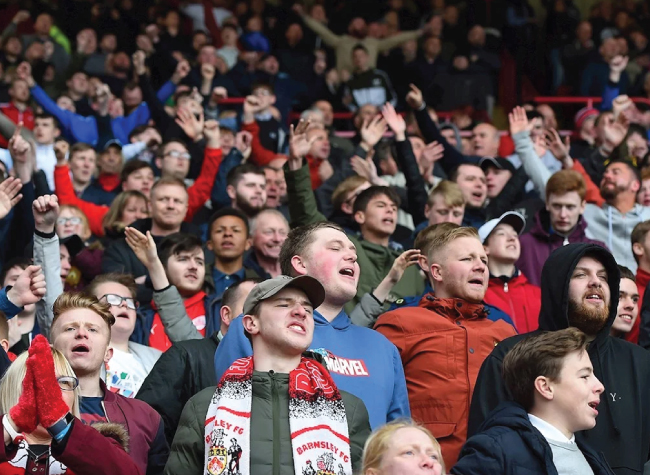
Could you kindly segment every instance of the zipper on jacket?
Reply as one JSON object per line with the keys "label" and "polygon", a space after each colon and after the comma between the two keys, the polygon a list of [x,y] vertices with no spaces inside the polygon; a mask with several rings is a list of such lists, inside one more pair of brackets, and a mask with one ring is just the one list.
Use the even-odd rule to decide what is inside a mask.
{"label": "zipper on jacket", "polygon": [[506,292],[510,291],[508,289],[508,283],[506,282],[504,282],[504,292],[508,293]]}
{"label": "zipper on jacket", "polygon": [[104,411],[105,419],[106,417],[106,422],[110,422],[105,406],[103,399],[101,402],[101,405]]}
{"label": "zipper on jacket", "polygon": [[271,378],[272,394],[272,410],[273,432],[273,475],[280,475],[280,425],[279,421],[280,415],[280,408],[279,393],[275,376],[275,373],[272,369],[269,373]]}

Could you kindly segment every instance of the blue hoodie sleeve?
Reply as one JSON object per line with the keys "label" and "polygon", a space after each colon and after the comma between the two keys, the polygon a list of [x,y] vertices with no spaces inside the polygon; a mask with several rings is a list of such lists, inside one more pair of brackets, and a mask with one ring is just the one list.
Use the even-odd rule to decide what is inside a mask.
{"label": "blue hoodie sleeve", "polygon": [[233,362],[241,358],[252,356],[252,347],[244,332],[242,315],[231,321],[228,331],[217,347],[215,355],[215,364],[216,380],[219,381],[224,373]]}
{"label": "blue hoodie sleeve", "polygon": [[7,319],[10,319],[21,312],[22,308],[15,305],[8,299],[7,294],[7,289],[6,287],[0,290],[0,310],[5,314]]}
{"label": "blue hoodie sleeve", "polygon": [[174,93],[176,89],[176,85],[170,80],[163,84],[159,90],[157,91],[156,95],[159,101],[164,104]]}
{"label": "blue hoodie sleeve", "polygon": [[217,210],[221,208],[230,206],[231,200],[226,191],[227,185],[227,175],[232,169],[241,164],[243,156],[239,150],[233,147],[229,153],[223,158],[214,182],[213,188],[211,194],[211,198],[213,209]]}
{"label": "blue hoodie sleeve", "polygon": [[613,100],[619,95],[620,89],[620,83],[614,83],[608,80],[603,92],[602,99],[600,110],[603,111],[607,111],[612,109],[613,105]]}
{"label": "blue hoodie sleeve", "polygon": [[407,418],[411,416],[405,377],[402,362],[397,348],[393,345],[393,351],[394,384],[393,395],[389,409],[386,418],[386,422],[401,418]]}
{"label": "blue hoodie sleeve", "polygon": [[151,117],[149,108],[146,102],[143,102],[131,112],[128,116],[118,117],[111,121],[112,129],[114,137],[119,140],[123,144],[130,144],[128,136],[134,128],[147,123]]}

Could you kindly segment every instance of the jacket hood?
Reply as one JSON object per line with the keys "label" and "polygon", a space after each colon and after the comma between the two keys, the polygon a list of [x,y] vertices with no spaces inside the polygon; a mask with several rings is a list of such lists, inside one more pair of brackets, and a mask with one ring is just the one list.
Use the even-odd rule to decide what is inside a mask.
{"label": "jacket hood", "polygon": [[322,315],[318,311],[314,311],[314,319],[315,325],[330,325],[337,330],[345,330],[350,327],[351,323],[350,318],[344,310],[340,310],[342,311],[330,322]]}
{"label": "jacket hood", "polygon": [[573,271],[582,257],[591,256],[602,262],[607,272],[610,291],[610,297],[609,316],[606,324],[595,337],[598,342],[609,335],[610,328],[616,317],[619,294],[620,273],[614,258],[608,250],[599,245],[588,243],[573,243],[556,249],[549,257],[543,267],[541,279],[541,294],[542,300],[539,318],[539,330],[552,331],[568,328],[568,305],[569,283]]}
{"label": "jacket hood", "polygon": [[[551,234],[550,231],[550,215],[545,208],[541,208],[535,216],[535,221],[530,233],[541,239],[549,241],[554,237],[560,240],[564,240],[564,236],[555,233]],[[580,217],[574,229],[568,237],[571,240],[584,237],[587,224],[582,215]]]}
{"label": "jacket hood", "polygon": [[457,144],[455,148],[460,152],[462,152],[462,140],[460,132],[458,128],[455,124],[448,122],[440,126],[440,131],[446,130],[447,129],[451,129],[454,133],[456,141]]}
{"label": "jacket hood", "polygon": [[106,422],[108,423],[98,423],[92,424],[91,428],[92,427],[105,437],[113,439],[118,442],[123,449],[128,453],[129,451],[129,436],[125,428],[120,424]]}

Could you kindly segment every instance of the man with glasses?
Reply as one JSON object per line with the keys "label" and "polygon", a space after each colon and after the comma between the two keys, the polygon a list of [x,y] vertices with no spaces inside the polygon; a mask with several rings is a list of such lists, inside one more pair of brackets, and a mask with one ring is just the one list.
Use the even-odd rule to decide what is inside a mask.
{"label": "man with glasses", "polygon": [[115,318],[115,323],[112,328],[110,346],[113,351],[113,355],[109,362],[105,364],[106,371],[104,379],[109,390],[130,398],[135,397],[140,387],[162,353],[154,348],[130,341],[136,325],[137,315],[137,304],[135,297],[137,290],[134,279],[129,274],[108,273],[101,274],[94,279],[85,290],[89,294],[94,295],[97,299],[110,305],[110,312]]}
{"label": "man with glasses", "polygon": [[85,293],[79,294],[64,293],[58,298],[53,307],[53,319],[50,338],[53,347],[63,353],[78,378],[81,396],[80,405],[81,418],[84,423],[109,422],[122,424],[129,435],[129,453],[143,474],[161,474],[169,453],[169,447],[164,435],[164,426],[160,415],[142,401],[126,398],[109,390],[101,378],[103,368],[113,355],[113,350],[110,346],[111,338],[111,330],[116,320],[113,309],[104,301],[98,301],[96,297]]}

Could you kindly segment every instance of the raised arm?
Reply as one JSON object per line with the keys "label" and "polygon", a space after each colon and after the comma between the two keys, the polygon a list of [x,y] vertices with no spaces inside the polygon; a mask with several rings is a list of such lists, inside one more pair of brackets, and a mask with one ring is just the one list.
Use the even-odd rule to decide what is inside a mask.
{"label": "raised arm", "polygon": [[308,15],[304,15],[302,18],[306,26],[307,26],[319,36],[320,36],[327,45],[331,47],[337,47],[340,42],[344,40],[344,37],[335,34],[326,26]]}
{"label": "raised arm", "polygon": [[213,120],[207,120],[204,125],[203,133],[207,140],[205,151],[205,155],[200,173],[198,178],[188,190],[189,202],[186,220],[191,220],[195,213],[202,208],[210,196],[223,156],[221,149],[221,145],[219,123]]}

